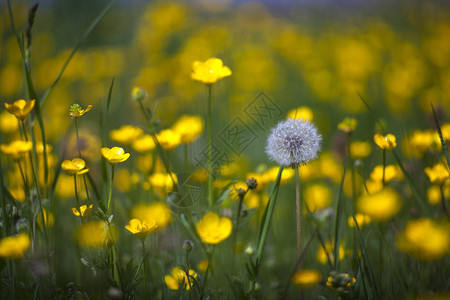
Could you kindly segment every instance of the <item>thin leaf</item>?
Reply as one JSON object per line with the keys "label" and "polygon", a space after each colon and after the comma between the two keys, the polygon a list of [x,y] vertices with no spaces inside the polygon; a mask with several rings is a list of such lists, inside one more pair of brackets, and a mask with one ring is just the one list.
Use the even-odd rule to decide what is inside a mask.
{"label": "thin leaf", "polygon": [[339,239],[341,234],[340,231],[340,227],[342,215],[342,204],[343,192],[345,177],[347,169],[347,165],[344,170],[343,175],[340,186],[339,195],[336,210],[335,228],[334,241],[334,270],[337,270],[338,266],[339,258]]}
{"label": "thin leaf", "polygon": [[443,137],[440,125],[439,124],[435,111],[433,105],[431,104],[433,115],[435,123],[440,139],[441,144],[442,146],[442,150],[446,159],[448,167],[450,168],[450,160],[449,156],[447,143]]}

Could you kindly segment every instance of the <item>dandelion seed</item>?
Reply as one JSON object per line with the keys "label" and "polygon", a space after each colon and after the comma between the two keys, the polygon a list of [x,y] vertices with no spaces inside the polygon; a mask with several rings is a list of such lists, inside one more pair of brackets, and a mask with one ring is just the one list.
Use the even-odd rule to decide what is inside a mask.
{"label": "dandelion seed", "polygon": [[270,158],[275,161],[280,165],[286,166],[304,164],[311,160],[315,159],[320,148],[322,138],[314,124],[302,119],[298,120],[288,119],[285,121],[280,122],[277,126],[273,128],[267,142],[266,151]]}

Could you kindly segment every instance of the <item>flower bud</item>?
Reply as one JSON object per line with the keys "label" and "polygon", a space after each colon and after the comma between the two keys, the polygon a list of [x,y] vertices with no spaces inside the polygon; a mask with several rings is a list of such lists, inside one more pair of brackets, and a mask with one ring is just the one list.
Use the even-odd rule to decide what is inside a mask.
{"label": "flower bud", "polygon": [[248,190],[253,190],[257,188],[258,184],[256,179],[252,177],[253,178],[251,178],[246,181],[247,187],[250,189]]}
{"label": "flower bud", "polygon": [[193,247],[193,242],[189,240],[185,240],[183,245],[183,249],[186,253],[190,253],[192,251]]}
{"label": "flower bud", "polygon": [[144,100],[146,96],[146,92],[143,88],[139,87],[134,87],[132,91],[132,99],[136,101],[140,102]]}

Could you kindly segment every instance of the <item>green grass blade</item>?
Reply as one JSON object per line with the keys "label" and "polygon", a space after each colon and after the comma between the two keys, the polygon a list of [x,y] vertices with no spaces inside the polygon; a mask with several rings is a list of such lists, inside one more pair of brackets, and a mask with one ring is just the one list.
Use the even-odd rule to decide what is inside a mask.
{"label": "green grass blade", "polygon": [[442,146],[442,150],[446,159],[448,167],[450,168],[450,159],[448,151],[448,147],[446,142],[442,134],[441,128],[438,121],[433,105],[431,104],[433,115],[435,123],[440,139],[441,144]]}
{"label": "green grass blade", "polygon": [[395,148],[391,150],[391,151],[395,159],[403,174],[406,179],[408,184],[412,191],[421,209],[425,215],[429,217],[430,213],[428,208],[425,203],[427,203],[426,202],[420,194],[416,188],[414,183],[410,175],[406,171],[402,162],[399,155],[398,154],[396,149]]}
{"label": "green grass blade", "polygon": [[264,212],[263,216],[261,220],[260,230],[258,240],[256,260],[256,265],[259,265],[262,256],[262,252],[264,248],[265,242],[268,232],[273,214],[277,198],[279,185],[280,185],[281,177],[284,167],[281,165],[276,179],[273,185],[269,200]]}
{"label": "green grass blade", "polygon": [[54,88],[58,83],[62,76],[65,70],[76,53],[83,43],[98,24],[103,18],[115,2],[115,0],[113,0],[106,5],[106,6],[100,13],[93,21],[89,26],[80,39],[73,49],[69,56],[64,63],[57,77],[50,87],[46,90],[44,94],[40,100],[39,105],[42,106],[47,98]]}
{"label": "green grass blade", "polygon": [[339,239],[341,235],[340,228],[341,221],[342,217],[342,207],[343,203],[342,203],[344,183],[347,169],[347,165],[344,169],[342,180],[340,186],[339,195],[337,204],[336,209],[335,230],[334,239],[334,270],[337,270],[339,261]]}

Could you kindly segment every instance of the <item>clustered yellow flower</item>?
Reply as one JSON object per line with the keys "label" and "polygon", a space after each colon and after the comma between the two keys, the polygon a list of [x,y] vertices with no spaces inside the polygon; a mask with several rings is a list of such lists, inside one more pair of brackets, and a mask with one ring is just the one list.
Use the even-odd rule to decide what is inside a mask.
{"label": "clustered yellow flower", "polygon": [[374,141],[379,148],[385,150],[391,150],[397,146],[396,139],[396,137],[392,134],[388,134],[385,136],[384,136],[379,133],[378,133],[374,135]]}
{"label": "clustered yellow flower", "polygon": [[171,275],[165,275],[164,280],[169,289],[174,290],[179,290],[180,287],[186,290],[190,290],[194,282],[193,278],[197,278],[197,274],[193,269],[189,269],[188,273],[190,278],[188,279],[185,271],[177,267],[173,267],[171,271]]}
{"label": "clustered yellow flower", "polygon": [[129,153],[125,153],[124,149],[120,147],[116,147],[110,148],[104,147],[102,148],[101,149],[101,153],[104,158],[108,160],[111,165],[114,165],[118,163],[126,161],[130,156],[130,154]]}
{"label": "clustered yellow flower", "polygon": [[87,109],[82,109],[80,105],[78,104],[74,104],[70,107],[69,114],[72,119],[81,117],[82,116],[86,113],[91,110],[93,106],[91,105],[89,105],[85,108]]}
{"label": "clustered yellow flower", "polygon": [[5,107],[7,111],[15,116],[21,121],[23,122],[26,118],[35,105],[35,99],[29,101],[23,100],[25,99],[20,99],[18,100],[17,100],[11,104],[5,103]]}
{"label": "clustered yellow flower", "polygon": [[[386,183],[390,182],[392,180],[397,179],[401,179],[403,178],[403,174],[401,171],[400,167],[397,165],[386,165],[384,168],[384,179]],[[372,180],[381,182],[383,178],[383,165],[376,165],[370,175],[370,177]]]}
{"label": "clustered yellow flower", "polygon": [[157,226],[156,222],[152,219],[147,219],[149,220],[142,221],[138,219],[131,219],[127,225],[125,227],[128,231],[137,236],[141,239],[145,239],[145,237],[156,230]]}
{"label": "clustered yellow flower", "polygon": [[93,208],[93,204],[88,205],[90,206],[85,205],[81,205],[78,209],[76,208],[72,208],[72,211],[75,216],[80,216],[81,213],[82,218],[86,218],[89,215]]}
{"label": "clustered yellow flower", "polygon": [[402,251],[410,254],[418,259],[427,261],[438,259],[448,254],[450,249],[450,224],[447,222],[438,223],[428,218],[419,218],[421,219],[411,220],[407,222],[405,229],[397,238],[397,247]]}
{"label": "clustered yellow flower", "polygon": [[369,216],[372,220],[377,221],[386,221],[390,219],[396,215],[400,210],[402,205],[400,197],[396,191],[390,188],[385,188],[373,194],[365,194],[358,198],[356,205],[356,208],[358,212]]}
{"label": "clustered yellow flower", "polygon": [[233,226],[232,222],[229,218],[225,217],[221,217],[217,214],[213,212],[209,212],[204,214],[201,220],[196,224],[197,232],[200,237],[205,243],[212,244],[217,244],[224,240],[231,234]]}
{"label": "clustered yellow flower", "polygon": [[22,257],[28,249],[30,247],[31,243],[29,236],[25,233],[21,233],[17,235],[5,237],[0,240],[0,257],[8,259],[18,259]]}
{"label": "clustered yellow flower", "polygon": [[303,288],[309,288],[317,284],[322,280],[322,276],[320,272],[316,270],[307,269],[303,269],[303,270],[297,272],[292,276],[291,281],[295,284],[299,285]]}
{"label": "clustered yellow flower", "polygon": [[211,85],[215,83],[219,80],[232,74],[231,70],[226,66],[224,66],[222,60],[217,58],[211,58],[204,62],[199,61],[193,62],[192,69],[192,76],[191,74],[193,80],[199,81],[207,85]]}
{"label": "clustered yellow flower", "polygon": [[61,168],[69,175],[81,175],[86,173],[90,170],[89,169],[85,169],[85,165],[86,165],[84,160],[80,158],[75,158],[71,160],[64,160],[61,165]]}

